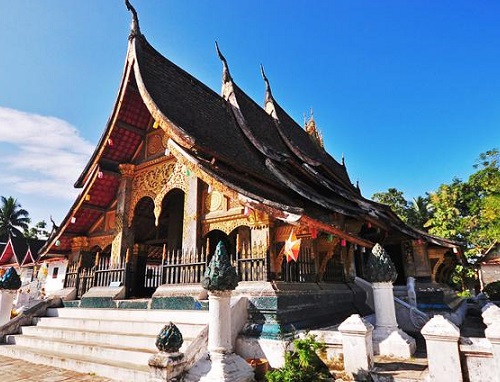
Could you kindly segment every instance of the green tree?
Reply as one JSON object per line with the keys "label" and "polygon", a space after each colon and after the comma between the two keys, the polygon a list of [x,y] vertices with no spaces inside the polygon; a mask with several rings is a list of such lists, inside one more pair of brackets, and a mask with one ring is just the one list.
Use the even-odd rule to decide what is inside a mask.
{"label": "green tree", "polygon": [[380,192],[373,194],[372,199],[373,200],[382,204],[389,206],[404,222],[408,222],[408,201],[404,197],[403,192],[398,190],[395,188],[390,188],[385,192]]}
{"label": "green tree", "polygon": [[42,220],[35,224],[35,225],[24,230],[24,237],[32,239],[47,239],[49,235],[49,231],[47,229],[47,224],[45,220]]}
{"label": "green tree", "polygon": [[474,167],[479,170],[472,174],[466,182],[456,179],[449,185],[441,185],[438,190],[430,195],[430,199],[433,209],[433,215],[427,224],[430,233],[444,237],[464,241],[467,245],[466,255],[472,260],[483,253],[488,248],[497,241],[500,241],[500,168],[499,153],[498,149],[493,149],[481,154]]}
{"label": "green tree", "polygon": [[442,184],[436,192],[430,194],[430,202],[432,206],[432,215],[426,224],[430,233],[447,238],[463,241],[466,245],[465,255],[469,264],[458,265],[453,277],[454,281],[464,289],[470,287],[475,264],[479,256],[494,243],[500,240],[500,157],[498,149],[493,149],[481,154],[474,167],[477,171],[470,176],[466,182],[456,179],[449,185]]}
{"label": "green tree", "polygon": [[425,226],[426,224],[432,216],[432,209],[430,203],[430,199],[427,193],[425,197],[419,196],[413,199],[407,211],[408,220],[408,224],[418,229],[426,231],[427,230]]}
{"label": "green tree", "polygon": [[13,197],[8,197],[0,196],[0,237],[7,237],[8,235],[17,236],[23,236],[23,230],[27,230],[30,222],[29,214]]}

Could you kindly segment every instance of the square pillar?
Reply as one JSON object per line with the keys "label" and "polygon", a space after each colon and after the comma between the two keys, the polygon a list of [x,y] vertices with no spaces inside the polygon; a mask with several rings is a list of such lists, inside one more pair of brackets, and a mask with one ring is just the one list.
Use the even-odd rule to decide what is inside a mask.
{"label": "square pillar", "polygon": [[369,372],[373,365],[373,353],[372,336],[373,326],[357,314],[353,314],[347,319],[341,323],[338,329],[342,336],[342,340],[345,371],[353,375],[358,381],[369,380]]}
{"label": "square pillar", "polygon": [[426,341],[429,370],[429,382],[436,382],[449,381],[458,382],[462,382],[463,380],[461,367],[458,341],[460,336],[460,331],[455,325],[440,315],[436,315],[422,328],[421,333],[424,337]]}

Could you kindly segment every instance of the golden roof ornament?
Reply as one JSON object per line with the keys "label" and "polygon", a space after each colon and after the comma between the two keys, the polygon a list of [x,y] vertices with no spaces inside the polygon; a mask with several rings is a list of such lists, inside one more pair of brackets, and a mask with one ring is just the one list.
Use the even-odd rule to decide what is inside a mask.
{"label": "golden roof ornament", "polygon": [[310,137],[319,147],[324,148],[324,145],[322,136],[317,127],[314,118],[313,111],[311,108],[311,110],[308,122],[305,118],[305,129],[307,133],[308,133]]}

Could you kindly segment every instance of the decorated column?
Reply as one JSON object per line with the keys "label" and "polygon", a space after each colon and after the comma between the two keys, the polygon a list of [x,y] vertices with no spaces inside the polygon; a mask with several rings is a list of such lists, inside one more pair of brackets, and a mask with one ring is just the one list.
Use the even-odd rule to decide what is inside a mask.
{"label": "decorated column", "polygon": [[367,262],[367,278],[372,284],[374,303],[376,318],[376,325],[373,334],[374,348],[375,354],[387,355],[404,358],[410,358],[415,351],[416,345],[414,338],[413,338],[398,328],[395,310],[393,290],[393,283],[397,277],[397,273],[394,265],[385,250],[377,243],[372,250]]}
{"label": "decorated column", "polygon": [[115,236],[112,242],[111,257],[111,266],[115,266],[119,264],[122,257],[133,244],[133,239],[128,224],[128,206],[130,202],[131,191],[135,165],[129,164],[119,164],[119,170],[122,175],[117,195],[117,202],[115,218]]}
{"label": "decorated column", "polygon": [[187,190],[185,194],[183,225],[183,239],[182,248],[190,250],[195,250],[199,247],[198,236],[198,224],[199,204],[198,200],[199,196],[198,177],[192,176],[186,176]]}
{"label": "decorated column", "polygon": [[205,274],[202,285],[209,292],[209,329],[208,348],[211,364],[209,372],[199,380],[203,382],[220,382],[224,381],[237,382],[253,381],[254,377],[252,367],[247,364],[245,360],[233,352],[231,340],[231,320],[230,303],[231,291],[235,289],[238,283],[238,277],[234,268],[230,265],[230,261],[225,247],[222,242],[219,242]]}

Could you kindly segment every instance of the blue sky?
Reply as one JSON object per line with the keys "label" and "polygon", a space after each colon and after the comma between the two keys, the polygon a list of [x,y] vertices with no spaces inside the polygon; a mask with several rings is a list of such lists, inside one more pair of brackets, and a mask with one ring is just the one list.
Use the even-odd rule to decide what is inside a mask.
{"label": "blue sky", "polygon": [[[228,61],[234,81],[260,104],[264,99],[264,86],[258,67],[263,63],[276,100],[300,123],[312,107],[328,151],[340,161],[343,152],[352,181],[358,180],[365,197],[393,186],[403,191],[407,198],[423,195],[456,176],[465,179],[473,170],[472,165],[480,153],[500,145],[500,27],[498,21],[500,1],[354,1],[350,0],[298,1],[193,1],[131,0],[138,11],[142,32],[160,52],[219,93],[221,84],[221,65],[213,47],[216,39]],[[0,195],[13,196],[30,212],[34,221],[54,217],[57,223],[63,218],[78,192],[71,187],[83,168],[103,130],[115,100],[124,64],[130,17],[122,1],[78,0],[0,0],[0,170]]]}

